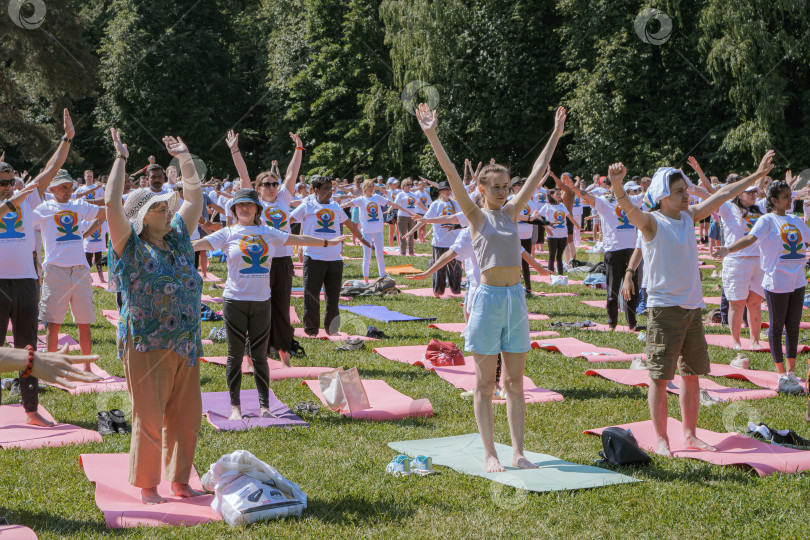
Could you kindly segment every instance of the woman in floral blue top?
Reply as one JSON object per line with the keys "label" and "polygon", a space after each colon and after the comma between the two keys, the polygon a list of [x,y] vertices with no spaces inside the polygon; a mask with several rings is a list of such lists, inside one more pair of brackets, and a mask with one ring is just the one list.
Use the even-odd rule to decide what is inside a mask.
{"label": "woman in floral blue top", "polygon": [[132,485],[141,488],[141,499],[146,504],[163,503],[166,499],[158,491],[163,463],[165,478],[171,482],[171,496],[192,497],[202,494],[188,486],[201,418],[201,398],[198,360],[202,352],[200,336],[200,300],[203,280],[196,271],[190,237],[201,216],[203,201],[200,181],[187,148],[180,138],[163,137],[168,152],[180,160],[183,177],[183,203],[179,210],[177,192],[153,192],[148,187],[132,191],[121,205],[128,152],[115,128],[111,130],[117,154],[108,182],[105,198],[110,236],[108,255],[111,289],[121,293],[122,304],[117,336],[119,356],[124,364],[133,409],[129,480]]}

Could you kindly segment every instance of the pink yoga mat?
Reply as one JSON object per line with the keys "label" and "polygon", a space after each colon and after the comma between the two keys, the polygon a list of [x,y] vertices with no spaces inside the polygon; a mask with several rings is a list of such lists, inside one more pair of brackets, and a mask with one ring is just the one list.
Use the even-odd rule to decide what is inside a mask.
{"label": "pink yoga mat", "polygon": [[299,317],[296,311],[294,306],[290,306],[290,324],[295,325],[301,324],[300,318]]}
{"label": "pink yoga mat", "polygon": [[569,358],[584,358],[591,362],[620,361],[631,361],[636,357],[646,360],[646,355],[642,353],[631,354],[625,353],[617,349],[599,347],[579,340],[575,338],[565,338],[551,339],[540,341],[532,341],[531,348],[540,348],[555,352],[558,352]]}
{"label": "pink yoga mat", "polygon": [[[458,333],[462,333],[466,327],[466,323],[436,323],[427,325],[430,328],[435,328],[444,331]],[[559,337],[560,333],[553,331],[539,331],[530,333],[530,338]]]}
{"label": "pink yoga mat", "polygon": [[379,347],[373,349],[373,351],[387,359],[428,369],[429,371],[433,369],[431,365],[423,360],[427,347],[426,345],[417,345],[415,346]]}
{"label": "pink yoga mat", "polygon": [[[46,328],[42,322],[38,323],[37,332],[42,332],[46,330]],[[9,322],[6,334],[11,334],[12,332],[12,325],[10,320]]]}
{"label": "pink yoga mat", "polygon": [[[384,247],[383,249],[384,255],[396,256],[400,256],[400,249],[397,247]],[[422,253],[415,253],[414,257],[415,256],[420,257],[432,257],[432,254]],[[409,256],[408,254],[404,256]]]}
{"label": "pink yoga mat", "polygon": [[203,278],[203,282],[214,283],[221,282],[222,278],[219,277],[210,272],[209,271],[207,276],[203,277],[201,273],[198,271],[199,275]]}
{"label": "pink yoga mat", "polygon": [[[206,356],[207,357],[201,357],[200,359],[205,362],[223,366],[227,365],[227,356],[210,357]],[[249,357],[245,356],[243,360],[241,371],[244,374],[253,374],[254,371],[252,363]]]}
{"label": "pink yoga mat", "polygon": [[586,300],[584,301],[580,301],[581,304],[583,304],[602,309],[606,309],[606,300]]}
{"label": "pink yoga mat", "polygon": [[552,293],[539,291],[531,291],[532,296],[547,297],[564,297],[579,296],[579,293],[569,292],[556,292]]}
{"label": "pink yoga mat", "polygon": [[[417,289],[403,289],[401,293],[422,297],[434,297],[433,290],[432,288],[419,288]],[[465,292],[463,289],[459,295],[452,294],[450,290],[446,289],[444,294],[440,297],[441,299],[454,298],[462,298],[465,296]]]}
{"label": "pink yoga mat", "polygon": [[[711,397],[724,401],[763,399],[778,396],[776,391],[764,389],[746,389],[725,387],[705,378],[699,378],[699,388],[706,390]],[[589,369],[584,374],[590,376],[599,376],[618,383],[633,386],[649,386],[650,382],[648,370],[612,369]],[[674,380],[669,382],[667,386],[667,392],[676,395],[680,395],[680,389],[683,385],[681,376],[676,375]]]}
{"label": "pink yoga mat", "polygon": [[37,536],[32,529],[19,525],[4,525],[0,527],[0,540],[37,540]]}
{"label": "pink yoga mat", "polygon": [[[370,408],[345,414],[348,418],[378,421],[383,420],[398,420],[411,417],[429,417],[433,415],[432,405],[428,399],[419,399],[415,400],[399,392],[391,387],[383,380],[369,379],[371,380],[362,380],[363,386],[368,398]],[[301,383],[307,386],[321,401],[326,407],[326,402],[321,392],[318,380],[306,380]]]}
{"label": "pink yoga mat", "polygon": [[[735,368],[729,365],[711,363],[709,376],[724,377],[734,379],[746,380],[757,386],[775,391],[778,391],[778,382],[779,374],[775,372],[750,369],[743,369]],[[805,380],[799,379],[803,386]]]}
{"label": "pink yoga mat", "polygon": [[96,272],[91,272],[91,281],[93,286],[100,288],[104,290],[108,290],[108,285],[109,283],[108,272],[103,270],[102,274],[106,283],[101,282]]}
{"label": "pink yoga mat", "polygon": [[[711,345],[734,349],[733,339],[731,335],[723,334],[706,334],[706,342]],[[770,349],[767,340],[760,340],[760,348],[753,348],[750,339],[741,337],[740,342],[743,350],[757,352],[770,352]],[[799,344],[797,348],[797,352],[800,353],[810,350],[810,346]]]}
{"label": "pink yoga mat", "polygon": [[[269,375],[269,380],[300,379],[318,377],[319,374],[327,371],[331,371],[335,368],[329,367],[305,366],[294,366],[287,368],[279,361],[268,359]],[[214,364],[224,366],[227,364],[227,356],[221,356],[219,357],[201,357],[203,361]],[[254,370],[252,362],[248,356],[243,357],[242,370],[242,374],[253,374]]]}
{"label": "pink yoga mat", "polygon": [[[68,345],[68,351],[76,351],[81,350],[77,341],[71,336],[67,334],[60,334],[58,336],[58,347],[60,348],[65,345]],[[46,336],[42,335],[37,335],[37,349],[40,351],[45,351],[47,347],[46,342]],[[6,342],[10,347],[14,347],[14,341],[12,336],[7,336]]]}
{"label": "pink yoga mat", "polygon": [[549,320],[549,316],[548,315],[533,313],[529,312],[528,315],[529,320]]}
{"label": "pink yoga mat", "polygon": [[102,310],[102,314],[112,325],[117,327],[120,317],[119,311],[114,310]]}
{"label": "pink yoga mat", "polygon": [[[469,357],[465,365],[443,367],[437,366],[434,369],[435,373],[440,377],[458,388],[468,391],[475,387],[475,366],[472,357]],[[557,401],[563,401],[563,397],[561,394],[539,387],[529,378],[524,375],[523,379],[524,395],[526,403],[533,403]],[[505,404],[506,400],[492,400],[494,404]]]}
{"label": "pink yoga mat", "polygon": [[[209,507],[214,495],[207,494],[191,498],[180,498],[171,495],[169,481],[163,480],[158,487],[158,493],[168,501],[158,505],[144,505],[140,499],[140,489],[133,486],[128,482],[129,464],[129,455],[125,453],[118,454],[80,454],[79,462],[89,481],[95,484],[95,502],[104,515],[107,528],[127,528],[139,526],[152,526],[181,525],[190,526],[222,519]],[[192,467],[189,484],[192,489],[203,490],[196,470]]]}
{"label": "pink yoga mat", "polygon": [[[103,442],[102,437],[97,432],[85,429],[69,424],[58,423],[50,427],[31,426],[26,423],[27,416],[21,404],[0,405],[0,448],[12,448],[35,449],[47,446],[60,446],[68,444],[81,444],[89,442]],[[40,404],[37,411],[47,420],[54,421],[54,419],[46,409]]]}
{"label": "pink yoga mat", "polygon": [[334,335],[330,335],[323,329],[319,329],[317,336],[311,336],[305,333],[304,328],[294,328],[294,337],[305,339],[327,339],[331,341],[343,341],[347,339],[360,339],[364,341],[380,341],[377,339],[364,336],[350,335],[343,332],[338,332]]}
{"label": "pink yoga mat", "polygon": [[[776,446],[735,433],[720,433],[698,428],[697,437],[709,444],[716,447],[718,451],[712,452],[683,449],[683,428],[681,422],[673,418],[667,418],[667,432],[672,456],[696,459],[720,465],[736,465],[753,469],[761,476],[766,476],[776,472],[787,473],[797,473],[810,469],[810,452]],[[615,427],[630,429],[640,446],[647,451],[654,452],[657,448],[657,439],[651,420],[641,422],[619,425]],[[600,435],[605,428],[584,431],[588,434]]]}
{"label": "pink yoga mat", "polygon": [[201,302],[206,303],[222,303],[224,298],[220,297],[213,297],[209,295],[205,294],[201,294]]}
{"label": "pink yoga mat", "polygon": [[95,392],[128,391],[127,383],[125,378],[117,377],[111,375],[94,363],[90,364],[91,372],[101,377],[102,381],[92,382],[84,382],[74,381],[75,388],[68,388],[55,383],[48,383],[55,387],[68,391],[72,395]]}
{"label": "pink yoga mat", "polygon": [[[551,280],[550,276],[546,275],[531,274],[530,279],[532,281],[550,284]],[[583,281],[579,280],[572,280],[569,276],[568,284],[570,285],[583,284]]]}

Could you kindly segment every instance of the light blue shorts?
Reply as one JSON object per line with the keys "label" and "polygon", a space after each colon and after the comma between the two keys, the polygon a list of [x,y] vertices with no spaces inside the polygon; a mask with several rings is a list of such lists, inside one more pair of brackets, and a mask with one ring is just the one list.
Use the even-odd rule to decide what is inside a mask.
{"label": "light blue shorts", "polygon": [[530,351],[529,324],[524,288],[521,283],[508,287],[497,287],[481,284],[475,290],[470,301],[469,319],[465,331],[465,350],[483,355],[494,355],[500,352],[521,353]]}

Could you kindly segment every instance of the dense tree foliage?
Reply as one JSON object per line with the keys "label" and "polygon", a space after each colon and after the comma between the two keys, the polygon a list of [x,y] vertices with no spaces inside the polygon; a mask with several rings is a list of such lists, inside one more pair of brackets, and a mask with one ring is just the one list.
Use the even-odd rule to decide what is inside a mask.
{"label": "dense tree foliage", "polygon": [[[810,118],[810,39],[810,3],[785,0],[659,0],[512,0],[176,0],[50,0],[42,24],[31,29],[0,12],[0,145],[19,169],[37,166],[59,135],[58,109],[66,105],[74,109],[79,134],[69,166],[106,169],[110,156],[106,130],[111,124],[121,128],[138,165],[151,153],[168,162],[159,138],[166,133],[180,134],[216,177],[234,172],[223,138],[229,127],[240,132],[240,145],[252,172],[268,167],[277,158],[284,168],[292,150],[287,131],[298,131],[308,149],[302,171],[346,177],[354,174],[439,176],[438,166],[411,112],[416,102],[427,101],[440,110],[440,136],[460,170],[465,156],[476,162],[496,158],[519,174],[527,172],[551,128],[553,110],[561,103],[569,108],[568,130],[553,161],[554,168],[589,176],[622,159],[634,174],[649,174],[661,165],[683,166],[688,155],[695,155],[711,175],[750,170],[767,147],[778,150],[779,172],[809,168],[808,136],[802,129]],[[31,21],[35,12],[21,14]]]}

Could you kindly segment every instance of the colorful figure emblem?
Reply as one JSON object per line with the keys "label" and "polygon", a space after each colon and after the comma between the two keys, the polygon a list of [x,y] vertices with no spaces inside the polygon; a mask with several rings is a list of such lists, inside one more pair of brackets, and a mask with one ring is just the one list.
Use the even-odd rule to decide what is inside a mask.
{"label": "colorful figure emblem", "polygon": [[74,234],[78,229],[77,218],[77,213],[67,210],[58,212],[54,215],[54,219],[58,231],[64,235],[56,238],[56,242],[67,241],[81,240],[81,236]]}
{"label": "colorful figure emblem", "polygon": [[264,212],[266,223],[276,229],[281,229],[287,225],[287,217],[285,213],[280,209],[272,207],[267,207]]}
{"label": "colorful figure emblem", "polygon": [[238,272],[241,274],[269,274],[269,268],[261,266],[267,262],[268,258],[269,246],[260,235],[248,235],[242,237],[239,244],[240,250],[243,254],[242,259],[248,266],[243,268]]}
{"label": "colorful figure emblem", "polygon": [[783,242],[783,255],[779,258],[784,260],[805,259],[805,248],[800,231],[796,227],[789,223],[785,223],[780,230],[780,235]]}
{"label": "colorful figure emblem", "polygon": [[368,218],[368,222],[379,222],[379,206],[374,202],[369,202],[366,207],[367,214]]}
{"label": "colorful figure emblem", "polygon": [[319,228],[315,228],[315,232],[326,233],[334,233],[337,231],[331,227],[335,227],[335,217],[333,211],[327,208],[319,210],[315,213],[316,221]]}
{"label": "colorful figure emblem", "polygon": [[560,210],[556,210],[553,215],[554,223],[554,228],[563,228],[565,220],[565,213]]}
{"label": "colorful figure emblem", "polygon": [[617,218],[619,222],[617,229],[631,229],[636,228],[630,224],[626,212],[622,209],[620,205],[617,204],[615,208],[615,213]]}
{"label": "colorful figure emblem", "polygon": [[22,218],[21,217],[21,213],[17,212],[7,212],[0,221],[0,239],[11,239],[24,238]]}

